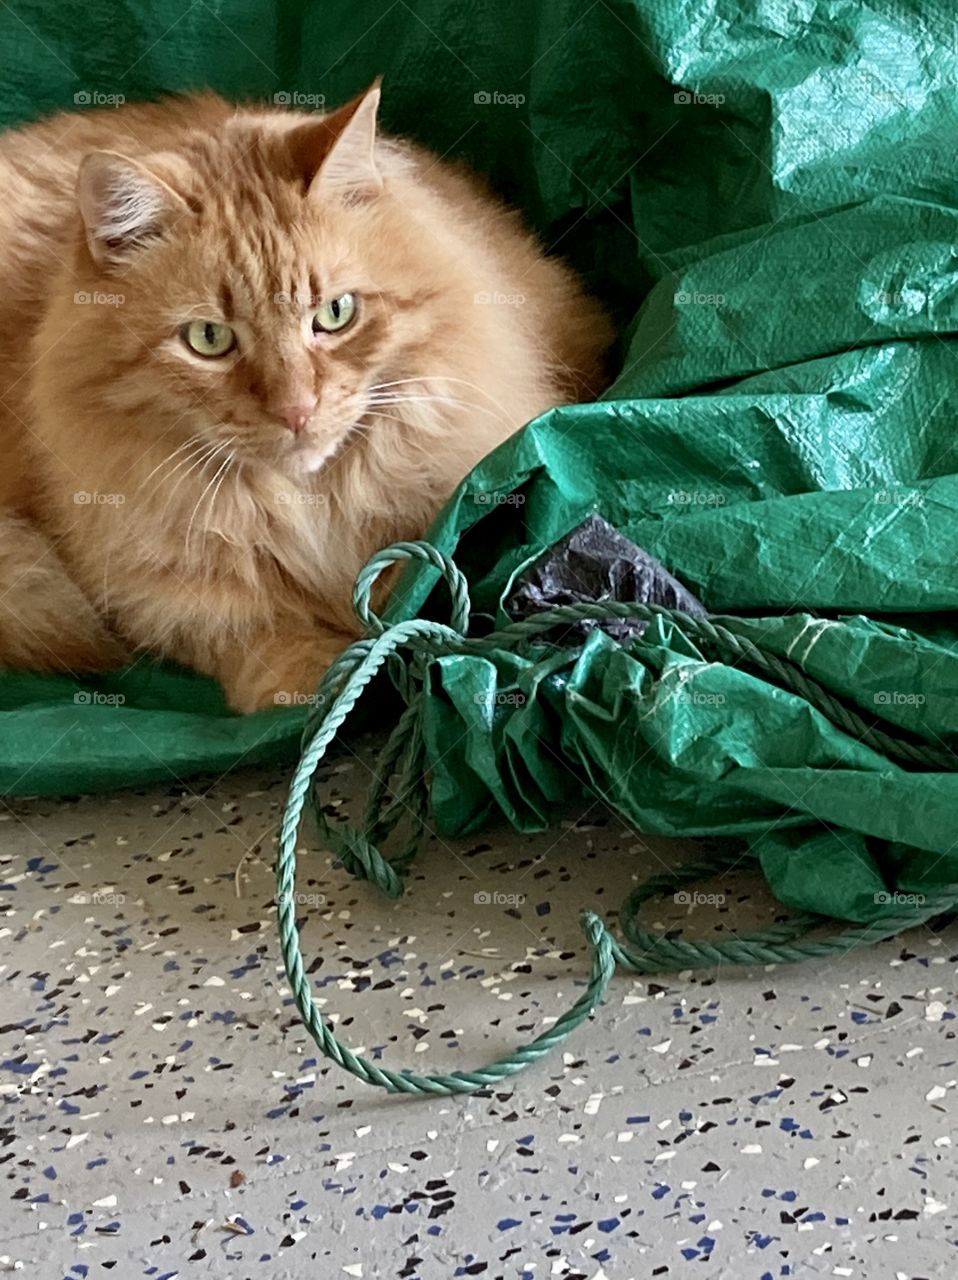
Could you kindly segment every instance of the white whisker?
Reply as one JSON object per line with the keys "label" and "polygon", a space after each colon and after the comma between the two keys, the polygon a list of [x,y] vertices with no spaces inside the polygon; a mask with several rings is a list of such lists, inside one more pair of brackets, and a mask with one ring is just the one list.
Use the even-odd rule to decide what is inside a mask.
{"label": "white whisker", "polygon": [[227,477],[233,464],[237,459],[236,453],[231,453],[228,458],[226,468],[222,472],[220,478],[216,483],[210,498],[208,506],[207,518],[204,524],[204,533],[210,533],[210,523],[214,512],[215,504],[217,497],[223,482]]}
{"label": "white whisker", "polygon": [[226,448],[230,445],[231,441],[218,443],[205,446],[198,456],[193,456],[183,460],[174,471],[187,462],[191,463],[177,480],[167,497],[160,516],[165,517],[174,496],[188,476],[210,463]]}
{"label": "white whisker", "polygon": [[367,410],[363,417],[375,418],[385,420],[409,427],[408,423],[405,419],[392,415],[386,414],[373,410]]}
{"label": "white whisker", "polygon": [[200,445],[203,443],[200,437],[193,436],[181,444],[158,463],[137,487],[136,491],[137,493],[146,485],[153,475],[185,449]]}
{"label": "white whisker", "polygon": [[[476,391],[498,410],[502,422],[512,428],[516,425],[508,410],[490,393],[482,387],[470,380],[447,375],[421,375],[417,377],[399,379],[372,384],[367,392],[372,397],[391,388],[413,384],[421,387],[428,395],[428,388],[423,385],[432,382],[438,382],[444,384],[458,384]],[[492,415],[490,410],[471,402],[459,401],[449,397],[448,402],[475,409]]]}
{"label": "white whisker", "polygon": [[404,404],[434,404],[471,410],[490,417],[496,422],[500,422],[511,431],[515,428],[515,420],[502,413],[498,413],[486,406],[462,400],[454,397],[397,395],[388,397],[384,396],[367,397],[367,403],[376,406],[398,406]]}
{"label": "white whisker", "polygon": [[421,384],[430,382],[455,383],[466,386],[478,392],[505,413],[504,407],[484,388],[468,380],[449,375],[421,375],[413,378],[400,379],[374,384],[368,389],[373,392],[391,387],[409,384]]}
{"label": "white whisker", "polygon": [[[184,546],[184,555],[188,560],[192,530],[196,517],[205,498],[221,475],[230,465],[235,458],[235,454],[231,453],[221,462],[219,467],[201,493],[193,509],[186,531]],[[232,439],[224,443],[228,445],[233,445],[236,441]]]}

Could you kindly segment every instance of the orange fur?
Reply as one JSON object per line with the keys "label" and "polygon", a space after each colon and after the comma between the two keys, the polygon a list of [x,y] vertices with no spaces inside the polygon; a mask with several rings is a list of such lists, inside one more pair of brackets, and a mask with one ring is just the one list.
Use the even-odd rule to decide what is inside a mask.
{"label": "orange fur", "polygon": [[[0,664],[20,668],[89,670],[116,664],[121,647],[171,657],[219,679],[239,712],[272,704],[278,694],[310,693],[325,668],[355,633],[349,600],[355,573],[375,549],[398,538],[419,537],[458,482],[490,449],[549,406],[594,395],[610,334],[606,320],[566,268],[545,256],[517,219],[466,174],[408,143],[375,135],[377,88],[328,117],[242,107],[208,96],[54,118],[0,138],[0,447],[8,465],[0,496]],[[237,350],[216,360],[195,355],[180,333],[194,319],[231,325]],[[311,317],[319,303],[349,292],[358,299],[357,319],[340,333],[312,333]],[[281,419],[301,404],[306,426],[295,434]]]}

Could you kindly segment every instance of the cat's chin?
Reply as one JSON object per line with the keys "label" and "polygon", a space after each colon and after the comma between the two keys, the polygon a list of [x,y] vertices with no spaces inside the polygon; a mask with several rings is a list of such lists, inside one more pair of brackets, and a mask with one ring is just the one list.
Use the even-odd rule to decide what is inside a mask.
{"label": "cat's chin", "polygon": [[286,466],[293,477],[311,476],[322,470],[325,465],[334,457],[337,451],[335,447],[326,449],[318,447],[305,447],[290,453],[285,461]]}
{"label": "cat's chin", "polygon": [[338,455],[353,432],[348,430],[338,440],[323,443],[298,440],[284,457],[282,465],[293,478],[299,477],[312,476],[319,472]]}
{"label": "cat's chin", "polygon": [[315,475],[329,463],[338,451],[338,445],[327,446],[316,444],[299,444],[285,452],[279,463],[280,469],[292,479],[299,479]]}

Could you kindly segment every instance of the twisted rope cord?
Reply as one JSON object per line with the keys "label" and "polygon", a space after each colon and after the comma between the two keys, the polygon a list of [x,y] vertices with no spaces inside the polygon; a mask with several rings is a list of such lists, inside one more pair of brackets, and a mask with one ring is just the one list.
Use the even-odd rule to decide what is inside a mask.
{"label": "twisted rope cord", "polygon": [[397,542],[375,554],[357,575],[353,596],[354,609],[360,622],[368,633],[378,636],[385,630],[384,624],[371,609],[370,601],[373,588],[383,571],[393,564],[409,560],[418,560],[439,570],[450,592],[452,603],[450,626],[463,637],[467,632],[471,611],[471,603],[467,579],[451,559],[432,545],[421,541],[409,542]]}
{"label": "twisted rope cord", "polygon": [[[280,944],[294,1000],[307,1029],[325,1055],[366,1083],[408,1094],[453,1094],[485,1088],[508,1078],[552,1051],[589,1017],[604,995],[617,964],[637,972],[684,969],[723,964],[771,964],[836,954],[889,937],[953,908],[958,900],[958,885],[948,885],[913,910],[818,941],[803,937],[827,918],[803,913],[763,931],[717,941],[691,941],[652,934],[638,925],[637,914],[644,901],[728,868],[742,856],[720,852],[645,882],[632,891],[622,909],[622,930],[630,945],[614,940],[598,916],[586,911],[580,920],[591,954],[591,973],[583,994],[549,1029],[505,1057],[475,1071],[421,1075],[382,1068],[341,1043],[316,1004],[303,960],[295,914],[296,843],[304,808],[318,768],[336,734],[372,680],[405,648],[410,655],[393,676],[407,704],[385,747],[379,776],[370,790],[362,831],[332,828],[316,805],[321,831],[351,872],[363,875],[390,897],[402,895],[402,875],[424,829],[428,798],[423,770],[425,755],[419,713],[426,660],[437,654],[488,654],[498,649],[521,648],[552,628],[587,619],[629,618],[669,620],[706,651],[741,661],[800,696],[845,731],[887,755],[917,767],[954,768],[956,756],[948,749],[904,740],[872,724],[790,662],[768,653],[715,620],[685,614],[656,605],[609,602],[561,606],[511,624],[481,639],[467,638],[470,605],[467,581],[451,560],[426,543],[400,543],[374,556],[358,576],[353,603],[369,637],[354,644],[328,669],[307,722],[301,759],[294,774],[280,834],[276,868]],[[448,585],[453,603],[452,626],[419,619],[386,628],[369,606],[371,591],[381,572],[391,564],[415,558],[439,570]],[[412,834],[404,849],[388,861],[376,846],[394,830],[405,811],[412,815]],[[389,780],[398,773],[401,781],[389,799]]]}
{"label": "twisted rope cord", "polygon": [[687,614],[655,604],[604,601],[555,607],[515,622],[477,642],[484,650],[512,648],[556,627],[585,620],[636,619],[650,621],[657,616],[673,622],[683,634],[706,652],[732,659],[732,664],[744,663],[790,692],[796,693],[850,736],[858,738],[878,752],[907,763],[936,768],[954,769],[958,763],[958,756],[953,750],[923,742],[912,742],[870,723],[856,710],[807,676],[796,664],[760,649],[750,638],[738,634],[715,619]]}
{"label": "twisted rope cord", "polygon": [[693,941],[653,933],[638,926],[638,913],[642,905],[654,897],[673,895],[685,884],[699,883],[736,865],[754,865],[758,860],[754,854],[735,852],[717,852],[669,872],[648,878],[628,895],[620,910],[620,925],[631,947],[615,942],[614,950],[618,963],[637,972],[663,972],[716,966],[788,963],[843,954],[853,949],[890,938],[952,909],[958,900],[958,884],[945,887],[908,910],[817,940],[803,936],[830,923],[828,917],[802,912],[766,929],[715,941],[700,939]]}

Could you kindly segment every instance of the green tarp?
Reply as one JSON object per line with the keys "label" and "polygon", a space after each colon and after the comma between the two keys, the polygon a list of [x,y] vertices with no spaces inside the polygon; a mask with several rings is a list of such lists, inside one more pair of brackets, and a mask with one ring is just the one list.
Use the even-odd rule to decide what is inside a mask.
{"label": "green tarp", "polygon": [[[660,559],[715,613],[740,616],[732,626],[885,725],[941,744],[958,731],[958,459],[956,453],[958,261],[958,14],[930,0],[802,4],[604,0],[383,3],[127,4],[79,11],[27,1],[0,11],[5,80],[0,107],[10,125],[96,93],[140,97],[204,84],[241,97],[312,95],[336,104],[384,73],[384,123],[483,170],[609,303],[621,329],[616,380],[599,404],[553,410],[484,461],[448,507],[431,536],[468,573],[476,609],[502,621],[500,600],[517,568],[595,509]],[[537,662],[527,656],[441,658],[430,665],[424,719],[436,821],[455,834],[502,814],[527,831],[549,822],[569,799],[569,769],[646,831],[739,833],[755,848],[781,900],[861,921],[882,913],[885,886],[918,893],[958,879],[953,833],[957,776],[904,768],[857,741],[796,696],[743,670],[708,662],[665,620],[629,651],[596,633],[582,649]],[[238,720],[202,681],[142,666],[84,691],[63,680],[0,678],[0,788],[20,794],[109,787],[295,754],[303,716],[282,710]],[[443,607],[429,569],[409,574],[393,619]],[[492,704],[489,692],[513,689],[523,697]]]}

